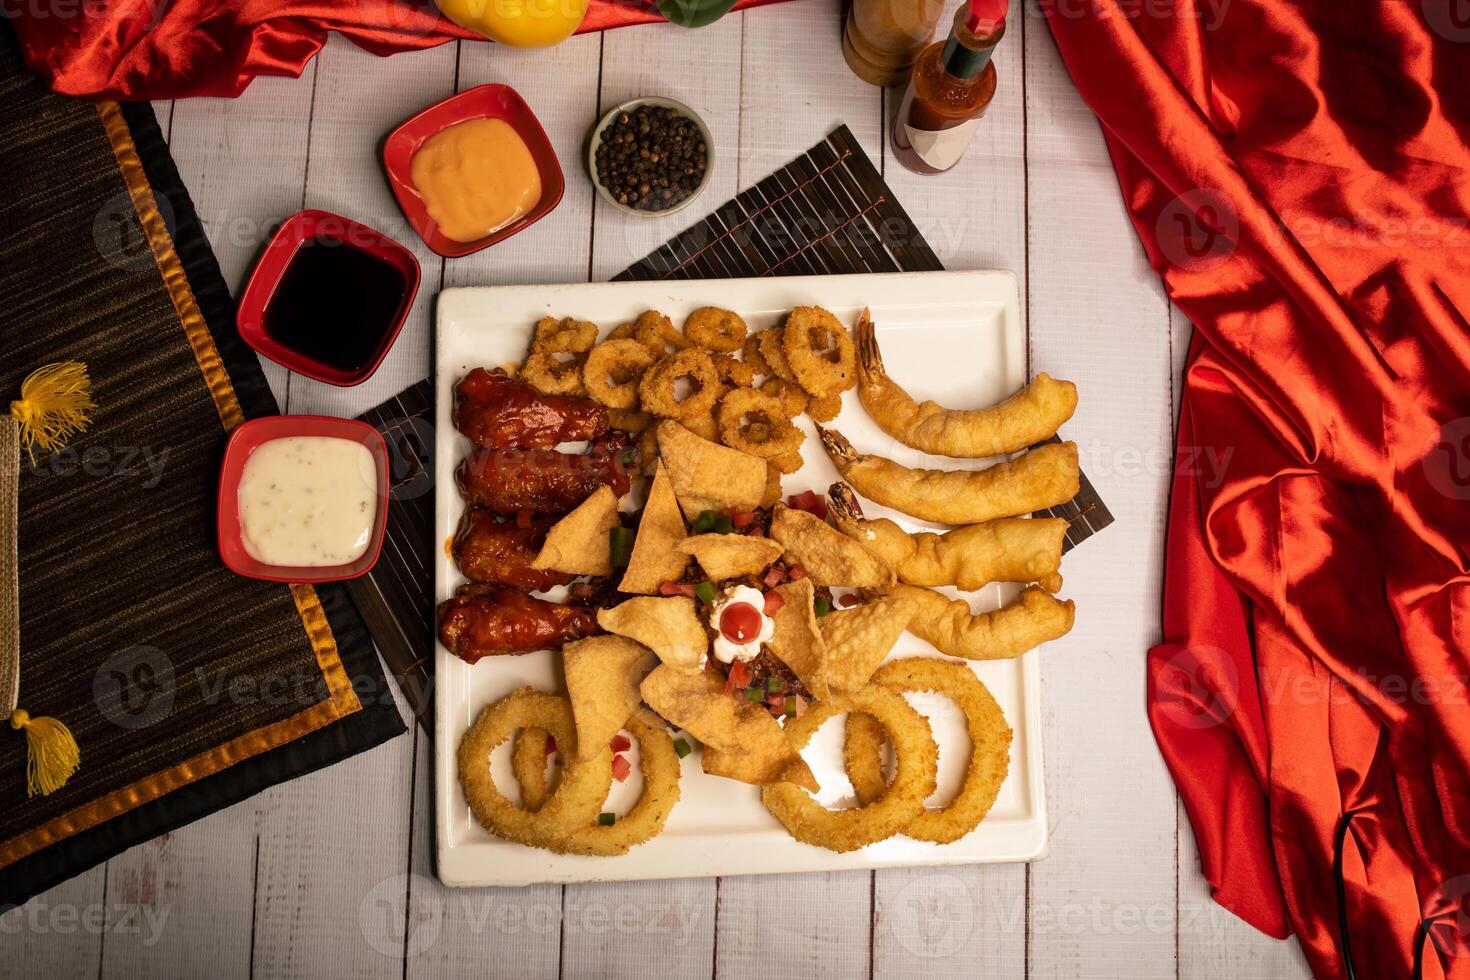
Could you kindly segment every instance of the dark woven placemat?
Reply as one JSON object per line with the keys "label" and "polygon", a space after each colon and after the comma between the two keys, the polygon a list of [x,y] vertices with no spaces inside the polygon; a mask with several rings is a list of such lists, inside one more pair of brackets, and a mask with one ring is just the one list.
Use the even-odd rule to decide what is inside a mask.
{"label": "dark woven placemat", "polygon": [[[22,466],[20,499],[21,707],[65,720],[81,745],[82,766],[65,787],[49,796],[26,799],[25,740],[9,731],[0,741],[0,908],[23,899],[132,845],[282,781],[377,744],[403,730],[363,624],[340,586],[305,591],[236,577],[222,566],[214,544],[216,487],[227,419],[275,413],[276,407],[256,359],[235,334],[230,297],[148,106],[97,105],[54,96],[21,67],[9,30],[0,30],[0,168],[7,176],[6,222],[0,228],[0,393],[17,391],[24,374],[49,361],[78,358],[89,365],[98,406],[92,426],[66,450]],[[150,238],[133,197],[150,187],[158,210]],[[152,247],[165,248],[177,274],[169,287]]]}
{"label": "dark woven placemat", "polygon": [[[942,270],[942,264],[848,129],[844,125],[801,156],[739,195],[618,275],[613,280],[692,279]],[[383,558],[369,575],[353,584],[352,594],[385,657],[427,728],[432,728],[431,699],[434,642],[432,449],[433,384],[427,379],[360,417],[379,427],[395,450],[395,489]],[[1068,550],[1112,523],[1114,519],[1084,473],[1078,496],[1041,514],[1066,518],[1070,524],[1064,547]]]}

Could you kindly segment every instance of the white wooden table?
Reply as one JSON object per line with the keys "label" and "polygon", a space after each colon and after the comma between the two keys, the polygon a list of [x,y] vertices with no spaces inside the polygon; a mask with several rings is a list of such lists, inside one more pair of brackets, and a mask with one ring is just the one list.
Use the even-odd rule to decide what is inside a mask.
{"label": "white wooden table", "polygon": [[[355,415],[429,373],[432,299],[441,286],[603,280],[844,123],[851,127],[949,269],[1012,268],[1021,279],[1032,367],[1078,382],[1082,408],[1066,430],[1118,522],[1066,559],[1066,593],[1079,602],[1078,628],[1043,651],[1044,755],[1052,825],[1050,857],[1034,865],[451,891],[433,879],[429,741],[419,731],[142,845],[0,917],[0,970],[35,977],[546,977],[941,976],[1277,980],[1308,975],[1296,947],[1262,937],[1210,902],[1186,820],[1145,720],[1143,657],[1159,634],[1159,587],[1176,382],[1190,327],[1168,304],[1127,219],[1096,121],[1079,99],[1039,13],[1014,18],[996,58],[1000,91],[965,162],[944,177],[916,177],[889,160],[883,136],[888,97],[852,77],[839,53],[839,0],[804,0],[730,16],[699,32],[658,25],[578,37],[552,50],[524,52],[468,42],[380,60],[335,37],[299,80],[260,79],[237,101],[187,100],[156,109],[231,287],[238,292],[254,255],[277,222],[305,205],[367,221],[418,249],[425,280],[407,327],[377,375],[358,389],[336,389],[263,365],[284,411]],[[514,85],[529,101],[556,145],[569,181],[561,206],[530,231],[472,257],[444,262],[404,226],[379,167],[378,143],[397,122],[455,91],[494,80]],[[714,133],[718,159],[713,184],[691,210],[666,222],[624,219],[597,200],[580,162],[583,135],[604,107],[643,93],[673,96],[700,111]]]}

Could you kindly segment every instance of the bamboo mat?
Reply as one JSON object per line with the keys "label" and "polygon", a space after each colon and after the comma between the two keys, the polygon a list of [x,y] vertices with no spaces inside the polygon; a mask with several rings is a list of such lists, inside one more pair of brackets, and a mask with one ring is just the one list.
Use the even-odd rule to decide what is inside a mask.
{"label": "bamboo mat", "polygon": [[[617,275],[613,281],[722,278],[942,270],[943,265],[845,125],[803,154]],[[432,451],[433,445],[433,382],[428,378],[360,417],[383,430],[394,456],[395,486],[383,556],[371,574],[351,584],[351,593],[387,661],[426,728],[432,728],[431,698],[434,644]],[[1084,473],[1077,497],[1036,516],[1064,517],[1069,525],[1063,550],[1070,550],[1115,520]]]}

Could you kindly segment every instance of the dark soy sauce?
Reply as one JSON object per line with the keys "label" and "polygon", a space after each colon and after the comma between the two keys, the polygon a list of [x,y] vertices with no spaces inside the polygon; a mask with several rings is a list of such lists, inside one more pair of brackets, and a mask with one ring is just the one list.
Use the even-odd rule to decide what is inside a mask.
{"label": "dark soy sauce", "polygon": [[279,343],[325,365],[344,371],[358,371],[370,363],[394,322],[405,292],[405,282],[399,269],[385,259],[342,242],[320,236],[304,241],[293,255],[277,287],[266,305],[263,319],[266,332]]}

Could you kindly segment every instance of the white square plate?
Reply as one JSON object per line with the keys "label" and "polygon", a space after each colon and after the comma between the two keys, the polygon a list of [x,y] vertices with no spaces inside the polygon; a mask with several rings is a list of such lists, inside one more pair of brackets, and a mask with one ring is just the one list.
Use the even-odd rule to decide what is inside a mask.
{"label": "white square plate", "polygon": [[[973,665],[1004,710],[1015,733],[1008,777],[988,818],[965,839],[943,846],[896,837],[851,853],[837,854],[795,841],[762,806],[758,788],[702,773],[697,750],[683,761],[680,798],[662,835],[618,858],[563,856],[497,839],[479,826],[468,809],[456,772],[456,751],[462,735],[481,709],[522,684],[560,692],[559,653],[486,658],[472,668],[439,646],[436,652],[436,810],[438,875],[448,885],[512,885],[1034,860],[1046,851],[1046,819],[1041,757],[1038,655]],[[996,402],[1025,383],[1025,356],[1015,276],[1007,272],[936,272],[926,273],[449,289],[438,299],[436,498],[436,542],[448,542],[464,509],[452,473],[471,447],[451,423],[453,385],[472,367],[514,364],[523,357],[535,322],[544,315],[573,316],[594,321],[607,330],[652,307],[680,322],[689,311],[708,304],[736,310],[756,329],[775,324],[795,305],[824,305],[850,326],[865,305],[872,309],[888,369],[913,395],[956,407],[979,407]],[[951,796],[963,775],[964,721],[945,699],[929,696],[912,702],[930,718],[941,752],[937,801]],[[915,465],[984,467],[986,461],[932,460],[889,439],[867,418],[853,391],[847,393],[836,427],[861,449]],[[840,757],[841,721],[826,724],[803,753],[822,786],[819,800],[831,806],[851,800]],[[810,488],[822,494],[838,477],[804,416],[806,466],[784,480],[786,495]],[[464,580],[444,547],[436,548],[436,597],[442,602]],[[640,790],[636,765],[626,784],[615,784],[609,808],[625,812]],[[1015,594],[1016,586],[993,586],[973,597],[976,610],[995,608]],[[493,756],[496,783],[514,800],[518,795],[508,774],[508,745]],[[890,656],[935,655],[933,647],[905,633]],[[867,502],[867,517],[888,516],[915,530],[924,524]]]}

